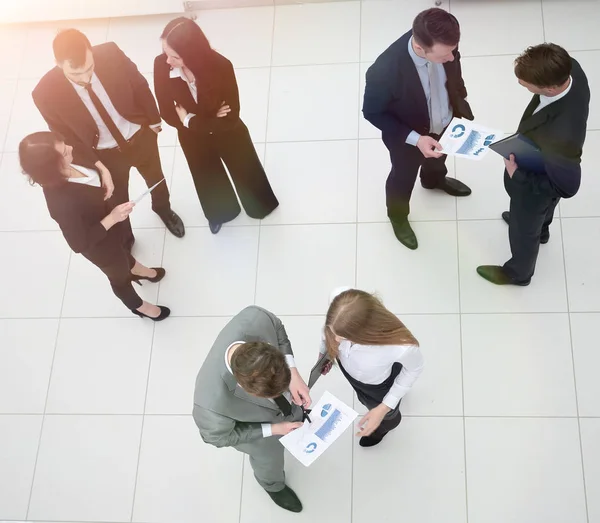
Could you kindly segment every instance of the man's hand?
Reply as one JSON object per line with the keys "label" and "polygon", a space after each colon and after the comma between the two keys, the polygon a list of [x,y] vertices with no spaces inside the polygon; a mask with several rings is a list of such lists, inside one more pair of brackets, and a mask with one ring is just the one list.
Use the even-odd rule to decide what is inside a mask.
{"label": "man's hand", "polygon": [[291,368],[291,379],[289,387],[290,392],[292,396],[293,401],[296,405],[300,405],[307,409],[310,406],[311,402],[309,391],[309,389],[296,368]]}
{"label": "man's hand", "polygon": [[433,137],[423,135],[418,139],[416,146],[421,152],[425,158],[438,158],[443,155],[442,151],[442,147]]}
{"label": "man's hand", "polygon": [[303,422],[282,422],[275,424],[271,425],[271,434],[274,436],[284,436],[296,429],[300,428],[303,424]]}
{"label": "man's hand", "polygon": [[227,106],[225,101],[223,101],[217,113],[217,118],[221,118],[227,116],[231,110],[229,105],[228,104]]}
{"label": "man's hand", "polygon": [[105,191],[105,195],[104,200],[108,200],[112,196],[114,192],[114,184],[109,170],[105,167],[100,168],[100,178],[102,186]]}
{"label": "man's hand", "polygon": [[508,160],[504,158],[505,167],[507,171],[510,178],[512,178],[515,172],[518,168],[518,166],[515,160],[515,156],[511,153]]}
{"label": "man's hand", "polygon": [[175,109],[179,118],[182,124],[184,122],[186,117],[188,114],[188,113],[183,107],[178,104],[176,104],[175,107]]}
{"label": "man's hand", "polygon": [[358,425],[359,425],[360,431],[355,435],[363,437],[371,435],[379,426],[385,416],[391,409],[385,404],[381,403],[380,405],[370,410],[367,414],[363,416]]}

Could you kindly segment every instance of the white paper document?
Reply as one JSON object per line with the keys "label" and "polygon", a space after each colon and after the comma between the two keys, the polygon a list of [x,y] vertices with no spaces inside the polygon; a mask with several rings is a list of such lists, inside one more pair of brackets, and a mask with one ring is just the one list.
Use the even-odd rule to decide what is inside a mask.
{"label": "white paper document", "polygon": [[162,179],[158,182],[148,189],[132,202],[137,205],[145,196],[149,194],[161,183],[165,181],[164,177],[163,179]]}
{"label": "white paper document", "polygon": [[304,465],[308,467],[320,456],[324,453],[329,446],[351,425],[359,414],[327,391],[312,408],[310,415],[311,423],[305,421],[303,426],[282,437],[280,441],[290,453]]}
{"label": "white paper document", "polygon": [[457,118],[453,118],[439,142],[443,149],[443,153],[452,156],[467,158],[473,160],[480,160],[489,152],[489,145],[503,138],[505,134],[501,131],[482,126],[467,120]]}

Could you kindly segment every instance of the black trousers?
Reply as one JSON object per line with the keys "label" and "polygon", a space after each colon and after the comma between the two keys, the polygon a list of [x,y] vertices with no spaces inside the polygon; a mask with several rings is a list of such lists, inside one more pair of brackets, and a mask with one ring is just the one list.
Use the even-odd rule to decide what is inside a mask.
{"label": "black trousers", "polygon": [[133,287],[131,279],[131,270],[136,262],[130,252],[130,248],[127,246],[128,232],[124,222],[120,222],[108,231],[108,237],[91,252],[81,253],[107,276],[114,294],[132,311],[142,306],[143,301]]}
{"label": "black trousers", "polygon": [[221,224],[233,220],[241,211],[235,192],[223,164],[226,165],[240,200],[247,214],[252,218],[261,219],[271,213],[280,204],[273,192],[262,165],[257,155],[248,130],[241,119],[233,129],[217,134],[198,134],[186,129],[179,130],[179,139],[188,164],[203,211],[208,221],[214,224]]}
{"label": "black trousers", "polygon": [[512,257],[504,265],[504,269],[508,275],[518,281],[527,281],[534,275],[540,244],[541,233],[547,234],[553,219],[555,209],[560,199],[558,195],[535,194],[527,187],[511,179],[505,169],[504,178],[505,188],[510,197],[510,210],[509,239]]}
{"label": "black trousers", "polygon": [[[389,377],[383,383],[374,385],[365,384],[355,379],[349,375],[338,360],[340,369],[355,391],[360,402],[370,410],[380,405],[392,386],[403,366],[399,363],[394,363]],[[380,438],[395,428],[400,424],[402,417],[399,409],[400,402],[394,409],[388,412],[379,426],[370,436]]]}
{"label": "black trousers", "polygon": [[[111,149],[97,150],[96,152],[102,163],[107,167],[111,174],[115,188],[112,198],[116,206],[129,201],[129,175],[131,167],[137,167],[147,186],[151,187],[164,177],[160,160],[158,147],[157,134],[148,127],[144,127],[129,140],[129,146],[126,150],[122,151],[117,148]],[[170,211],[170,198],[167,183],[163,182],[154,189],[151,194],[152,202],[152,208],[159,216],[163,216]],[[128,230],[129,239],[132,243],[133,237],[129,218],[123,222]]]}
{"label": "black trousers", "polygon": [[[425,158],[418,148],[400,141],[394,136],[383,134],[383,141],[389,151],[392,167],[386,182],[386,200],[388,216],[393,223],[401,223],[406,220],[410,212],[410,200],[420,166],[421,170],[420,175],[422,184],[425,188],[432,189],[441,184],[447,173],[447,169],[445,165],[446,155],[436,158]],[[430,134],[434,138],[439,140],[439,135]]]}

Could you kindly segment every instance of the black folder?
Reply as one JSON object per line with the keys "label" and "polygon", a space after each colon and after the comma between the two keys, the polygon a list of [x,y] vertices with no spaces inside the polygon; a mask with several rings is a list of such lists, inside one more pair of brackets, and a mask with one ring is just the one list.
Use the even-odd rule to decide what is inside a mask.
{"label": "black folder", "polygon": [[533,141],[521,134],[517,133],[489,145],[490,149],[507,159],[510,159],[510,154],[514,154],[517,165],[525,171],[531,171],[537,173],[545,173],[545,168],[542,153],[540,149]]}
{"label": "black folder", "polygon": [[311,370],[308,384],[309,390],[313,386],[321,375],[322,371],[324,367],[329,361],[327,353],[320,354],[317,362]]}

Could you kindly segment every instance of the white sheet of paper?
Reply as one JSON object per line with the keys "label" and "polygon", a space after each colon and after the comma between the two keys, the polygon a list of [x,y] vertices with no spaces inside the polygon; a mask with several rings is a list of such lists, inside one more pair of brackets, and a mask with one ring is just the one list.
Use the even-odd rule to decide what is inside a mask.
{"label": "white sheet of paper", "polygon": [[134,200],[133,201],[134,204],[138,204],[142,199],[153,191],[158,185],[164,181],[166,180],[163,178],[158,182],[151,187]]}
{"label": "white sheet of paper", "polygon": [[358,413],[328,392],[325,392],[318,402],[313,406],[310,416],[312,423],[305,421],[303,426],[283,437],[279,440],[289,452],[304,465],[308,467],[320,456],[324,453],[329,446],[351,425],[358,415]]}
{"label": "white sheet of paper", "polygon": [[443,149],[443,153],[452,156],[467,158],[473,160],[481,160],[489,151],[489,145],[503,138],[504,132],[479,125],[470,121],[457,118],[453,118],[439,142]]}

